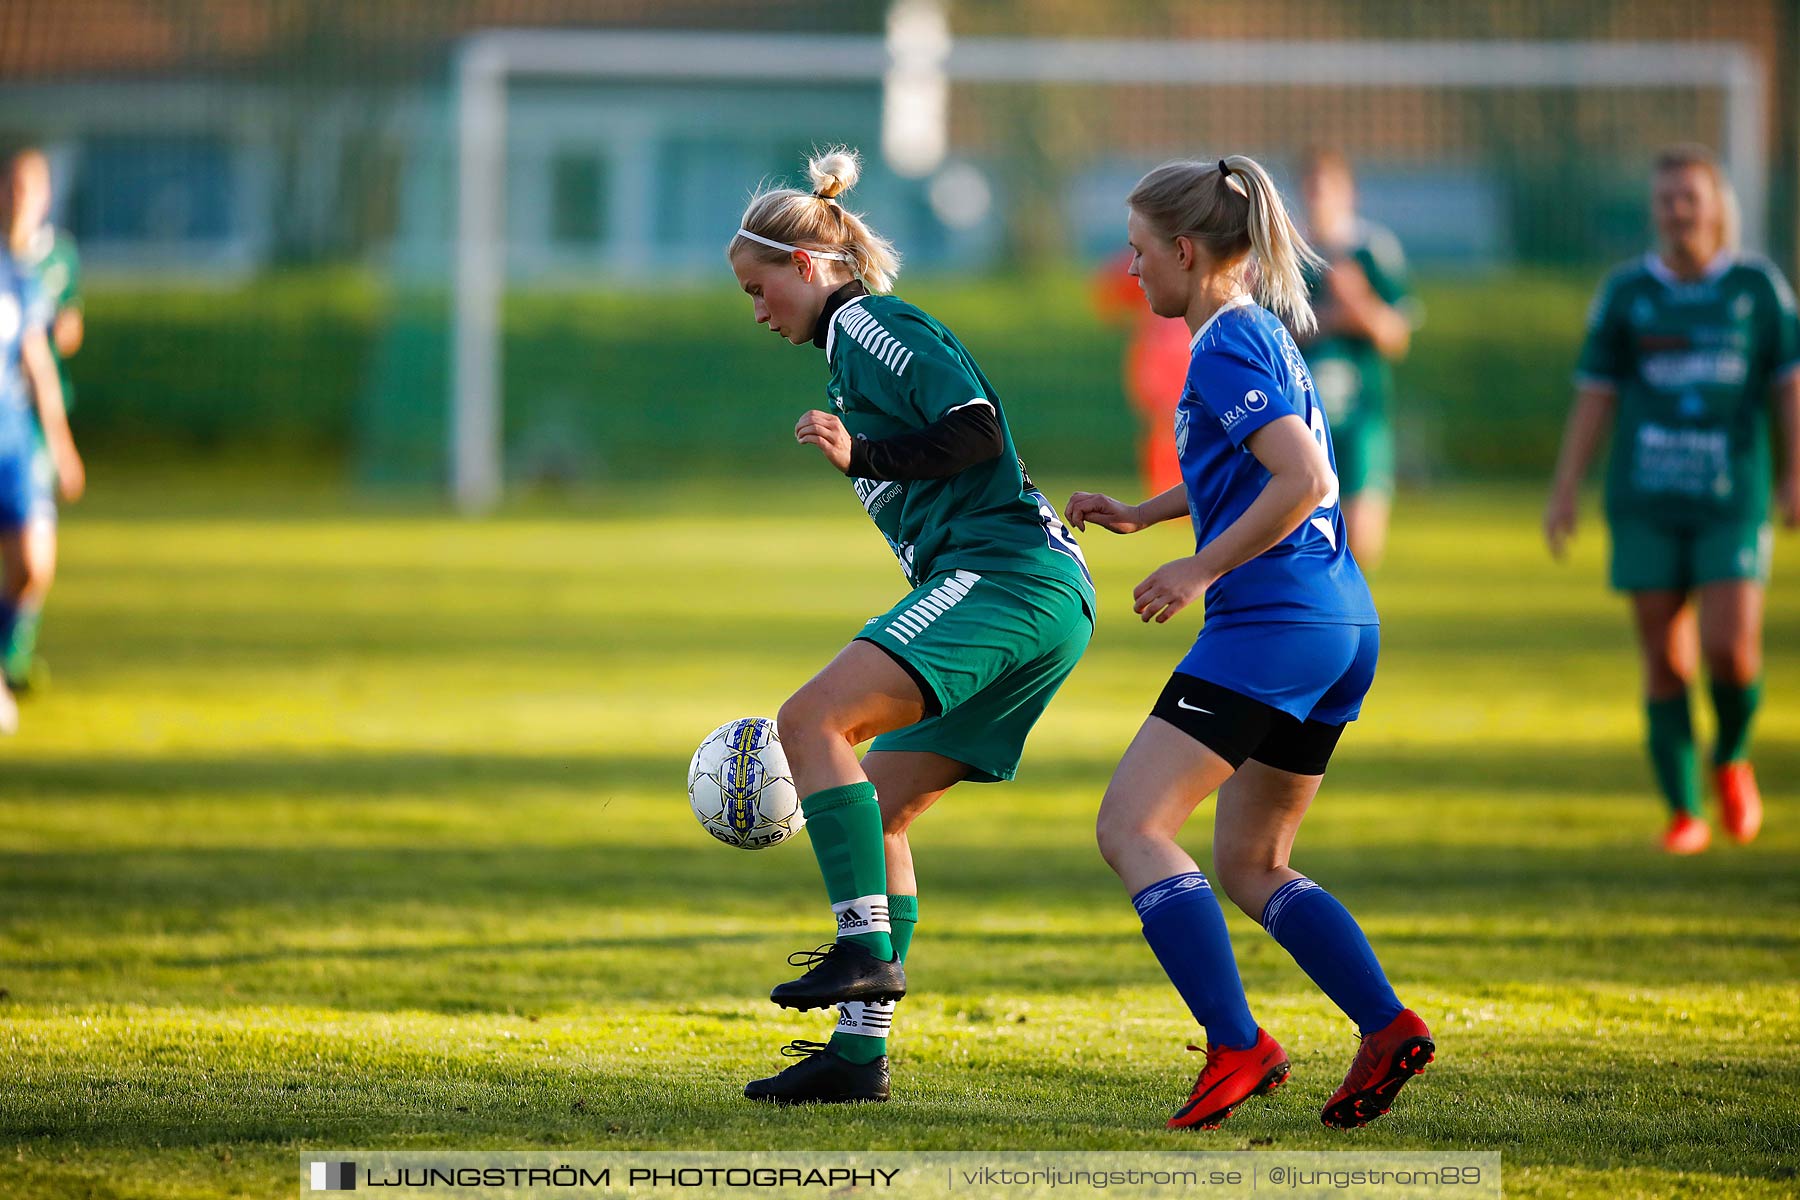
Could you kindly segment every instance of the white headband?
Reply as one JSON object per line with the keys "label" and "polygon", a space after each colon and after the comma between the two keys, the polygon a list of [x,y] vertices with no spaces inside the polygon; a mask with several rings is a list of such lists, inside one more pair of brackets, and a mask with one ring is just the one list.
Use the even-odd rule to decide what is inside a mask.
{"label": "white headband", "polygon": [[737,235],[769,247],[790,252],[803,252],[816,259],[834,260],[848,262],[852,259],[846,254],[816,250],[792,245],[767,238],[740,227],[737,231]]}

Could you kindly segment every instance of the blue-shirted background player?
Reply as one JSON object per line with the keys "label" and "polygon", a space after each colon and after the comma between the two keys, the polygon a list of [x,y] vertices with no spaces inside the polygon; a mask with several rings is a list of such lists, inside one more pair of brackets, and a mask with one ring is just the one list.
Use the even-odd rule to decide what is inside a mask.
{"label": "blue-shirted background player", "polygon": [[1288,865],[1292,843],[1346,723],[1356,718],[1373,677],[1379,644],[1378,619],[1367,585],[1347,547],[1327,424],[1301,353],[1276,312],[1304,333],[1313,327],[1302,271],[1317,259],[1296,231],[1268,175],[1253,159],[1236,155],[1215,163],[1170,163],[1143,177],[1128,199],[1133,271],[1158,315],[1185,318],[1193,333],[1191,366],[1176,418],[1183,484],[1135,506],[1093,493],[1076,493],[1066,508],[1070,523],[1128,533],[1186,515],[1196,528],[1196,554],[1163,565],[1136,587],[1135,608],[1142,620],[1164,622],[1204,595],[1206,623],[1120,762],[1102,802],[1097,829],[1101,852],[1128,888],[1152,949],[1206,1034],[1206,1065],[1168,1126],[1217,1128],[1245,1098],[1270,1092],[1288,1077],[1288,1056],[1251,1016],[1220,909],[1207,880],[1174,837],[1201,800],[1217,790],[1214,872],[1229,897],[1262,925],[1356,1024],[1363,1041],[1347,1077],[1321,1112],[1327,1126],[1357,1127],[1386,1112],[1399,1088],[1430,1061],[1435,1049],[1425,1022],[1398,1001],[1360,928],[1338,900]]}
{"label": "blue-shirted background player", "polygon": [[[46,580],[32,569],[42,559],[33,548],[48,533],[53,547],[55,510],[51,495],[52,472],[66,499],[77,499],[84,486],[83,468],[68,428],[56,362],[47,335],[54,313],[29,272],[13,257],[19,229],[41,227],[48,201],[48,182],[31,170],[29,157],[15,155],[8,159],[5,188],[0,193],[5,205],[5,227],[12,236],[0,257],[0,564],[4,570],[0,591],[0,647],[11,646],[21,612],[40,600]],[[16,732],[18,716],[11,690],[0,683],[0,732]]]}
{"label": "blue-shirted background player", "polygon": [[33,438],[29,449],[6,448],[21,467],[10,477],[29,492],[13,504],[26,514],[14,538],[11,525],[0,536],[0,553],[5,565],[3,589],[0,593],[0,668],[9,691],[41,687],[46,674],[35,652],[41,615],[55,575],[58,545],[55,493],[59,486],[71,501],[83,490],[82,465],[68,431],[66,412],[73,400],[65,361],[82,345],[84,326],[79,289],[79,262],[72,239],[50,223],[51,175],[48,159],[39,149],[27,148],[13,155],[5,168],[9,210],[8,249],[15,264],[34,289],[48,333],[48,344],[57,373],[60,400],[33,392],[25,410]]}

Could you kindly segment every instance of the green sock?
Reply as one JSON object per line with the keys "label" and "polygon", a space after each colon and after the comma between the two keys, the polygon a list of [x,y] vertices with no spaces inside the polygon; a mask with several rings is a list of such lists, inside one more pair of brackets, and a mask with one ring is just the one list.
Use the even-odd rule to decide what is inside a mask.
{"label": "green sock", "polygon": [[918,900],[915,895],[889,895],[889,914],[892,927],[891,939],[895,952],[904,964],[918,919]]}
{"label": "green sock", "polygon": [[1658,784],[1672,812],[1700,816],[1696,755],[1687,693],[1684,689],[1678,696],[1646,701],[1649,753]]}
{"label": "green sock", "polygon": [[[829,1045],[833,1052],[853,1063],[867,1063],[887,1053],[887,1036],[871,1036],[866,1033],[845,1032],[842,1025],[849,1023],[860,1025],[869,1020],[871,1008],[877,1021],[886,1017],[886,1027],[890,1027],[895,1004],[889,1001],[885,1004],[844,1006],[840,1010],[840,1028],[831,1035]],[[897,956],[904,962],[918,918],[917,896],[889,895],[890,921],[892,925],[891,939]]]}
{"label": "green sock", "polygon": [[[860,945],[881,960],[892,960],[894,953],[885,910],[887,906],[884,837],[874,786],[866,781],[816,792],[801,801],[807,829],[839,927],[838,940]],[[849,932],[864,927],[867,932]]]}
{"label": "green sock", "polygon": [[1719,766],[1746,758],[1751,725],[1760,702],[1762,686],[1760,679],[1742,687],[1714,681],[1710,685],[1711,698],[1717,718],[1717,734],[1712,763]]}
{"label": "green sock", "polygon": [[17,608],[6,645],[0,648],[0,669],[8,681],[19,682],[28,680],[41,618],[41,608]]}

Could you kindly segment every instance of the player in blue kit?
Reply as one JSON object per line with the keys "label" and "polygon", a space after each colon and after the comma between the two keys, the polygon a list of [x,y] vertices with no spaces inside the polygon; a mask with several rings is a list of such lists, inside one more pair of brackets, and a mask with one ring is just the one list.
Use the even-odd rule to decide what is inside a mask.
{"label": "player in blue kit", "polygon": [[9,441],[4,449],[11,462],[9,478],[26,491],[9,491],[0,533],[0,559],[5,567],[0,587],[0,669],[9,692],[41,686],[47,674],[34,654],[40,620],[56,571],[58,543],[56,492],[72,502],[83,488],[82,467],[65,419],[71,396],[66,360],[80,348],[84,329],[79,287],[79,262],[72,240],[50,224],[51,176],[48,160],[40,150],[28,148],[15,153],[6,166],[7,247],[14,264],[35,291],[60,387],[60,400],[32,389],[26,411],[31,433],[30,443],[22,448]]}
{"label": "player in blue kit", "polygon": [[[66,499],[80,497],[85,476],[68,427],[58,373],[48,334],[54,312],[29,269],[16,257],[20,228],[36,229],[43,219],[42,207],[48,188],[37,188],[28,157],[8,159],[4,192],[4,227],[13,234],[0,252],[0,569],[0,648],[11,647],[21,615],[29,618],[32,602],[41,600],[44,579],[42,545],[47,535],[53,561],[55,508],[50,489],[53,476]],[[0,682],[0,733],[16,732],[19,717],[11,689]]]}
{"label": "player in blue kit", "polygon": [[1329,1127],[1356,1128],[1386,1112],[1399,1088],[1431,1060],[1435,1047],[1424,1021],[1398,1001],[1360,928],[1338,900],[1288,865],[1293,841],[1346,723],[1356,718],[1373,677],[1379,646],[1378,619],[1367,585],[1347,547],[1329,431],[1304,360],[1277,313],[1303,334],[1314,326],[1302,272],[1318,260],[1297,233],[1267,172],[1248,156],[1232,156],[1215,163],[1170,163],[1145,175],[1128,198],[1132,269],[1156,314],[1187,319],[1193,354],[1175,425],[1183,483],[1136,506],[1094,493],[1075,493],[1065,509],[1071,525],[1129,533],[1184,516],[1195,525],[1196,554],[1163,565],[1135,588],[1135,612],[1164,623],[1204,595],[1205,623],[1116,769],[1101,805],[1096,830],[1101,852],[1126,885],[1155,955],[1206,1034],[1206,1064],[1169,1128],[1217,1128],[1243,1100],[1275,1090],[1289,1074],[1287,1055],[1250,1014],[1222,913],[1206,877],[1174,838],[1200,801],[1216,790],[1214,873],[1230,899],[1263,926],[1358,1027],[1362,1041],[1347,1077],[1321,1113]]}

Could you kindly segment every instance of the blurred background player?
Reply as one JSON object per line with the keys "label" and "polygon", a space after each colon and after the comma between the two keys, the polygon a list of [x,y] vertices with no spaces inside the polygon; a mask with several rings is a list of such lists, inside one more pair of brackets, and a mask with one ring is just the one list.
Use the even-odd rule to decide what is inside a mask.
{"label": "blurred background player", "polygon": [[1391,410],[1395,388],[1390,364],[1406,355],[1413,325],[1406,309],[1405,265],[1399,242],[1391,232],[1356,215],[1355,180],[1348,159],[1333,149],[1314,149],[1305,160],[1302,188],[1311,243],[1326,265],[1307,270],[1309,299],[1317,318],[1317,330],[1300,342],[1332,432],[1339,470],[1342,512],[1353,554],[1365,571],[1376,568],[1384,556],[1395,471],[1395,443]]}
{"label": "blurred background player", "polygon": [[1289,866],[1293,842],[1347,724],[1356,719],[1375,672],[1380,636],[1374,601],[1343,536],[1329,431],[1286,321],[1304,332],[1312,327],[1302,267],[1312,257],[1262,166],[1241,154],[1211,163],[1170,163],[1144,176],[1128,199],[1133,268],[1154,311],[1186,320],[1193,348],[1176,431],[1185,482],[1136,506],[1091,492],[1072,495],[1065,512],[1077,530],[1091,522],[1123,534],[1176,518],[1192,521],[1197,551],[1156,569],[1134,591],[1140,618],[1164,622],[1204,596],[1205,623],[1115,769],[1100,808],[1096,832],[1102,854],[1124,883],[1155,955],[1206,1034],[1206,1063],[1168,1128],[1217,1128],[1241,1102],[1279,1087],[1290,1071],[1286,1052],[1251,1015],[1221,910],[1207,879],[1175,838],[1200,802],[1218,792],[1213,847],[1215,874],[1230,899],[1265,929],[1357,1026],[1362,1041],[1347,1076],[1320,1113],[1328,1127],[1359,1127],[1387,1112],[1398,1090],[1431,1059],[1435,1046],[1421,1017],[1400,1004],[1358,923],[1330,893]]}
{"label": "blurred background player", "polygon": [[1147,495],[1157,495],[1182,482],[1175,443],[1174,424],[1189,360],[1188,331],[1183,321],[1160,317],[1150,310],[1131,268],[1133,256],[1128,250],[1124,255],[1108,260],[1094,280],[1093,297],[1096,314],[1109,323],[1129,327],[1130,335],[1123,366],[1123,386],[1128,402],[1139,420],[1138,461],[1141,482]]}
{"label": "blurred background player", "polygon": [[[48,204],[48,180],[41,156],[28,153],[7,159],[5,187],[0,190],[9,237],[4,255],[0,255],[0,577],[0,644],[13,652],[23,639],[28,646],[55,559],[53,480],[59,479],[66,498],[77,498],[84,484],[83,469],[68,429],[57,368],[49,340],[52,308],[40,295],[34,278],[13,256],[43,224]],[[17,709],[10,687],[0,686],[0,733],[17,731]]]}
{"label": "blurred background player", "polygon": [[[796,1010],[839,1006],[840,1021],[828,1044],[796,1040],[783,1051],[797,1063],[745,1088],[747,1097],[780,1103],[879,1101],[889,1098],[886,1044],[896,1001],[906,993],[904,963],[918,916],[918,894],[907,831],[911,823],[957,782],[1012,779],[1028,733],[1087,648],[1096,605],[1085,561],[1059,517],[1026,475],[996,393],[965,348],[944,325],[889,293],[899,263],[893,248],[837,200],[861,174],[859,158],[840,148],[808,162],[813,191],[774,188],[751,200],[727,254],[758,321],[791,342],[823,350],[830,408],[803,414],[794,433],[844,475],[898,559],[912,591],[889,611],[868,621],[859,635],[780,708],[778,724],[839,932],[830,948],[789,957],[807,973],[772,990],[771,1001]],[[875,739],[860,762],[854,748]]]}
{"label": "blurred background player", "polygon": [[[60,436],[61,445],[53,450],[45,420],[35,405],[31,411],[33,505],[18,547],[7,547],[4,603],[11,606],[10,633],[0,645],[0,666],[7,687],[16,693],[44,684],[46,674],[34,651],[43,607],[56,570],[57,529],[52,487],[61,486],[69,500],[80,494],[80,463],[65,427]],[[18,268],[30,278],[49,321],[49,345],[61,388],[63,415],[73,404],[66,361],[80,349],[85,332],[79,289],[79,260],[73,239],[49,220],[52,195],[50,164],[40,149],[26,148],[13,156],[8,166],[12,217],[9,227],[9,250]],[[0,629],[7,628],[7,618],[0,614]]]}
{"label": "blurred background player", "polygon": [[1688,691],[1700,659],[1706,663],[1718,730],[1711,763],[1723,826],[1740,843],[1757,836],[1763,809],[1748,755],[1752,721],[1761,696],[1763,604],[1771,557],[1769,407],[1773,404],[1785,454],[1778,501],[1785,524],[1800,524],[1800,326],[1791,289],[1772,263],[1738,253],[1735,197],[1714,156],[1702,147],[1680,146],[1656,159],[1650,199],[1658,246],[1609,274],[1595,299],[1577,373],[1577,396],[1567,424],[1544,520],[1546,541],[1557,558],[1576,529],[1578,487],[1602,439],[1611,434],[1604,503],[1612,541],[1610,583],[1630,597],[1643,664],[1649,757],[1672,816],[1662,844],[1672,854],[1698,854],[1711,840],[1701,809]]}

